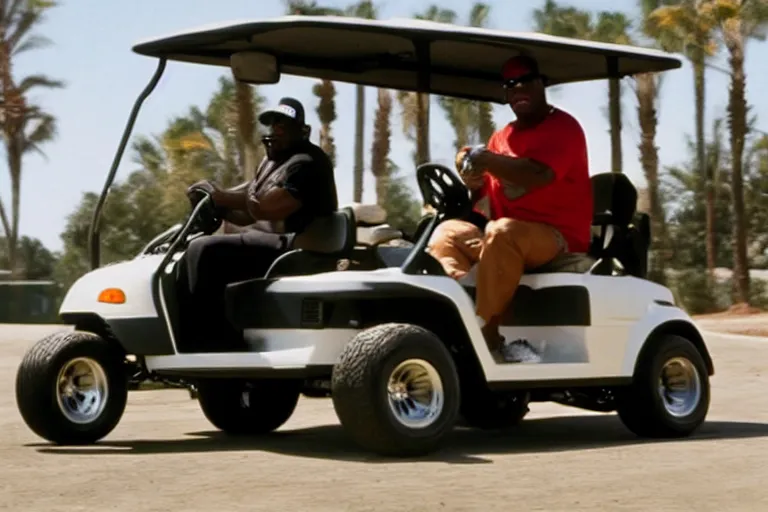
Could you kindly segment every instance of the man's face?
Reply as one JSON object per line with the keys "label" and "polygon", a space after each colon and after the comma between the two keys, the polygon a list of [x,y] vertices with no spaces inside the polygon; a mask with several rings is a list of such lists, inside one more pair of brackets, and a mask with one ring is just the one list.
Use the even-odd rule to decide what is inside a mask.
{"label": "man's face", "polygon": [[541,78],[534,74],[526,74],[514,79],[506,81],[504,85],[506,92],[506,98],[507,102],[518,117],[525,117],[540,111],[546,101],[544,84]]}
{"label": "man's face", "polygon": [[292,148],[301,139],[301,129],[292,121],[286,118],[277,116],[267,127],[266,133],[262,140],[266,148],[269,159],[270,158]]}

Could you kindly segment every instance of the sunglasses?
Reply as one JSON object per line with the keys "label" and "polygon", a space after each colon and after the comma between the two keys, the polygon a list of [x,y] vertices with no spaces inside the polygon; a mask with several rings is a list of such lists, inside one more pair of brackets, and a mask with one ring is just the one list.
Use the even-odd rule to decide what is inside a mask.
{"label": "sunglasses", "polygon": [[539,74],[535,73],[528,73],[530,74],[523,75],[517,78],[508,80],[503,83],[503,87],[506,89],[513,88],[519,84],[527,84],[543,77]]}

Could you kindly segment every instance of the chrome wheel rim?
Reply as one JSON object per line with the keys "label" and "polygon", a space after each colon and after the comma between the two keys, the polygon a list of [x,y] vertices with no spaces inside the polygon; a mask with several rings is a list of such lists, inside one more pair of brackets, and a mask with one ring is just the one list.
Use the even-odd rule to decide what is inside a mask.
{"label": "chrome wheel rim", "polygon": [[64,365],[58,374],[57,383],[57,402],[62,413],[71,423],[82,424],[91,423],[99,417],[104,410],[108,397],[108,387],[106,373],[101,365],[93,359],[87,358],[77,358],[71,360]]}
{"label": "chrome wheel rim", "polygon": [[418,429],[426,428],[435,422],[441,414],[444,404],[444,395],[442,381],[438,372],[429,362],[419,359],[409,359],[401,363],[392,371],[388,380],[387,390],[389,407],[395,419],[402,425],[409,428]]}
{"label": "chrome wheel rim", "polygon": [[663,366],[659,380],[658,391],[666,410],[671,416],[679,418],[687,416],[695,410],[701,400],[702,388],[701,379],[698,371],[691,361],[682,357],[669,359]]}

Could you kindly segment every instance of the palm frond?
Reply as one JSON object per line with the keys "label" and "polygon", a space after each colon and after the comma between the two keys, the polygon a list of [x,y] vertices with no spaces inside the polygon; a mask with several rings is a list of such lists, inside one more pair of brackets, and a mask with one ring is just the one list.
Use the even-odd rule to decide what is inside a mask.
{"label": "palm frond", "polygon": [[36,35],[31,35],[22,41],[13,49],[11,54],[15,56],[31,50],[41,49],[53,45],[52,41],[47,37]]}
{"label": "palm frond", "polygon": [[31,75],[24,78],[18,86],[18,91],[24,95],[34,88],[63,88],[66,84],[62,81],[53,79],[46,76],[38,74],[39,75]]}

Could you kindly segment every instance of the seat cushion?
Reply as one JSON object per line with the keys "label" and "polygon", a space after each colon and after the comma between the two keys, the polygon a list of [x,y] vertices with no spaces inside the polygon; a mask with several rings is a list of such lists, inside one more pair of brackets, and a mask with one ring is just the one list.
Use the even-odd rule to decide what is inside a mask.
{"label": "seat cushion", "polygon": [[[564,253],[554,259],[550,262],[534,269],[527,269],[524,274],[566,273],[587,273],[597,261],[586,253]],[[474,287],[476,283],[477,265],[474,265],[470,270],[459,282],[464,286]]]}
{"label": "seat cushion", "polygon": [[357,226],[357,242],[364,245],[374,246],[397,239],[402,238],[403,234],[401,231],[386,224],[374,226]]}
{"label": "seat cushion", "polygon": [[353,212],[357,225],[368,226],[378,225],[386,223],[387,217],[387,212],[384,208],[377,204],[370,204],[352,203],[348,205],[342,206],[342,208],[349,208]]}
{"label": "seat cushion", "polygon": [[597,260],[585,253],[563,253],[544,265],[534,269],[526,270],[525,274],[560,273],[587,273],[594,264]]}

